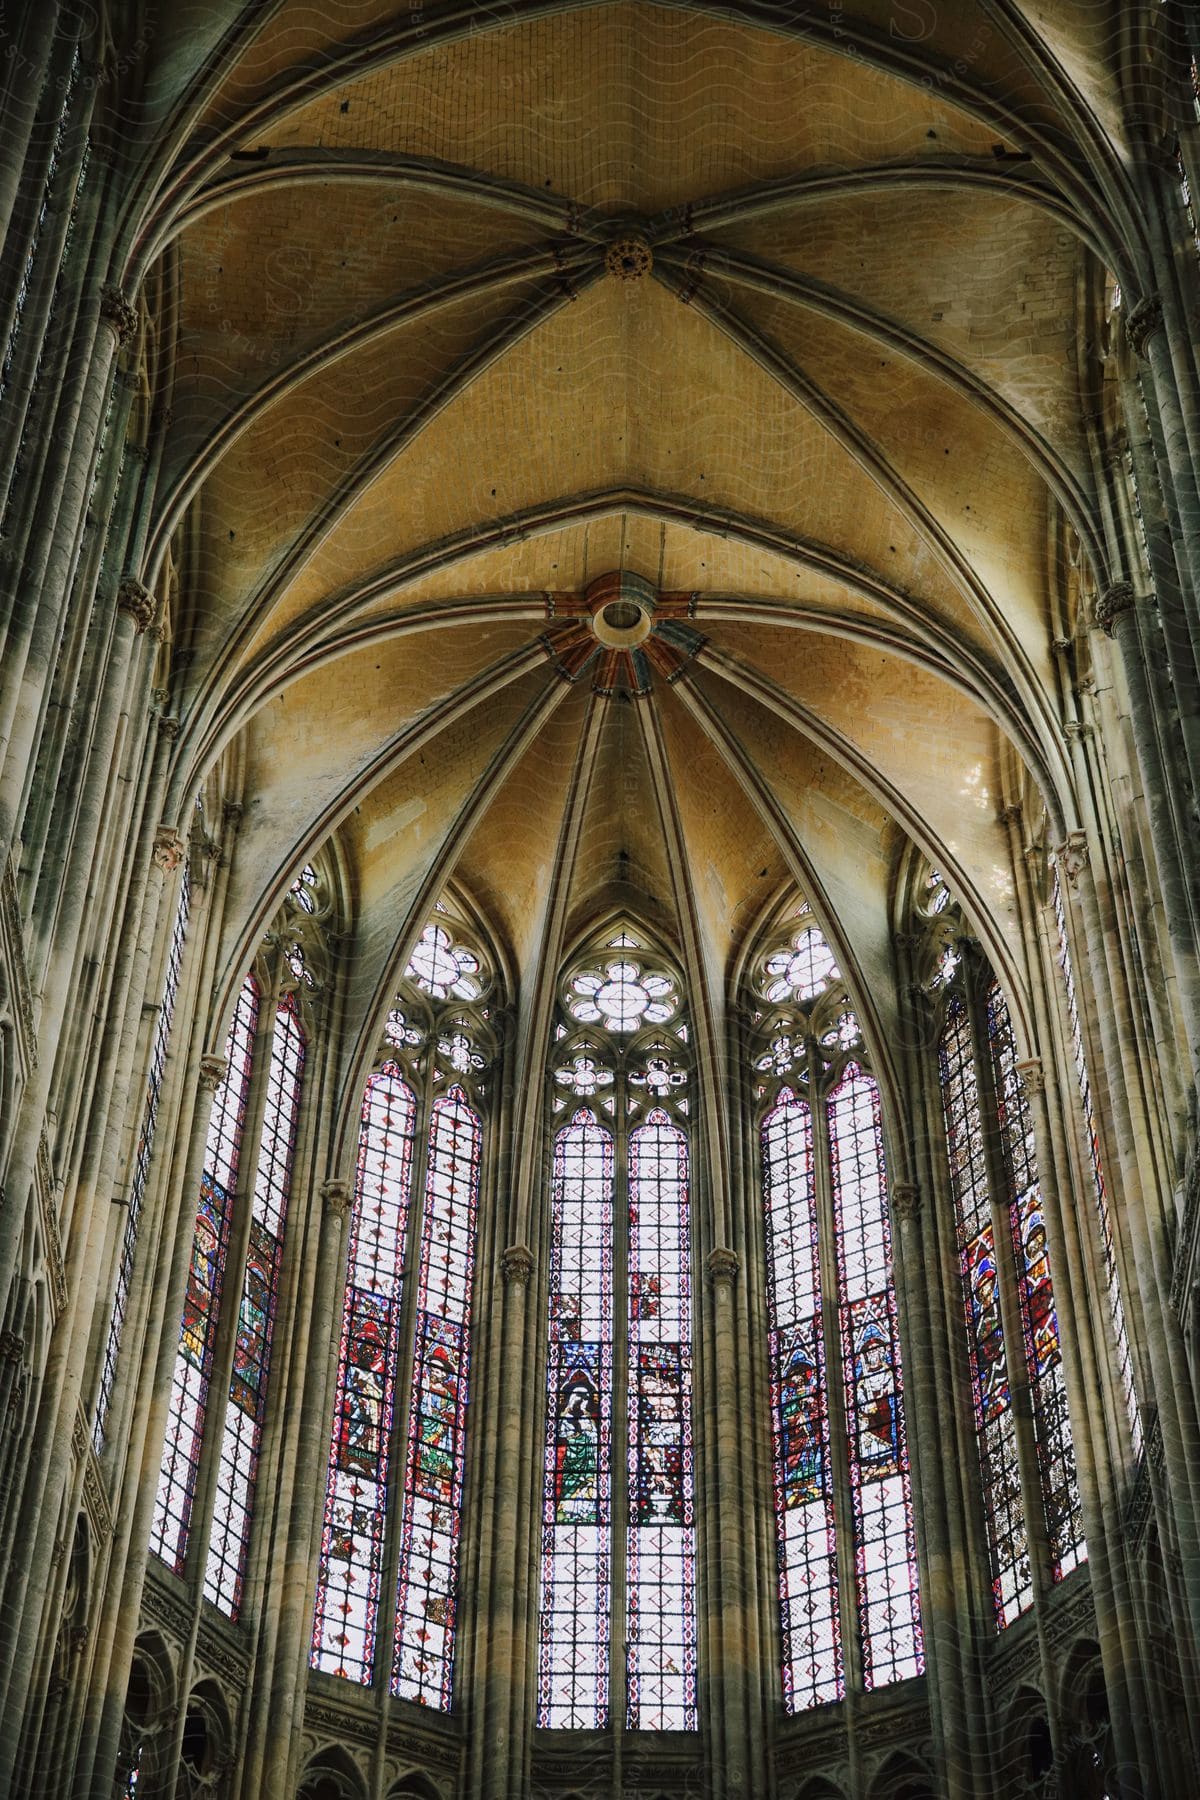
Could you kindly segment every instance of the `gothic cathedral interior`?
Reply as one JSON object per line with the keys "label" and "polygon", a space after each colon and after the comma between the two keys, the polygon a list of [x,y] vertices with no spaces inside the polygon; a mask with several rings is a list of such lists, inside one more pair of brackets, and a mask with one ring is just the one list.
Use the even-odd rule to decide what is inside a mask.
{"label": "gothic cathedral interior", "polygon": [[1200,1767],[1200,13],[1186,0],[0,0],[0,1800],[1197,1800]]}

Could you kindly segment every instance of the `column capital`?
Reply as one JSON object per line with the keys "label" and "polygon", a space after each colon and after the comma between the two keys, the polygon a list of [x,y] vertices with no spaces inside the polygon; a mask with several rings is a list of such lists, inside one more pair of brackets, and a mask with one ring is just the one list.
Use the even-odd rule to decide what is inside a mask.
{"label": "column capital", "polygon": [[731,1286],[740,1271],[740,1260],[736,1252],[728,1247],[718,1246],[709,1253],[706,1264],[708,1279],[713,1286]]}
{"label": "column capital", "polygon": [[153,624],[157,609],[153,594],[139,578],[127,573],[121,579],[117,588],[116,602],[118,610],[131,616],[138,635],[146,632]]}
{"label": "column capital", "polygon": [[891,1203],[893,1212],[898,1219],[905,1222],[913,1222],[919,1217],[922,1210],[923,1200],[920,1188],[916,1184],[907,1182],[892,1183],[890,1190]]}
{"label": "column capital", "polygon": [[1137,603],[1135,591],[1131,582],[1122,580],[1111,584],[1095,599],[1092,620],[1094,628],[1101,630],[1110,637],[1114,636],[1115,622],[1121,615],[1133,611]]}
{"label": "column capital", "polygon": [[222,1084],[228,1074],[228,1064],[225,1056],[205,1055],[200,1058],[198,1073],[198,1082],[202,1090],[215,1092]]}
{"label": "column capital", "polygon": [[1125,328],[1127,339],[1136,355],[1144,358],[1149,340],[1163,326],[1163,311],[1161,302],[1157,295],[1147,295],[1138,301],[1126,315]]}
{"label": "column capital", "polygon": [[1016,1071],[1026,1092],[1031,1094],[1043,1092],[1046,1086],[1044,1069],[1041,1059],[1036,1056],[1015,1062]]}
{"label": "column capital", "polygon": [[506,1247],[503,1251],[500,1260],[501,1276],[506,1286],[515,1283],[523,1288],[527,1287],[532,1277],[535,1266],[535,1260],[532,1250],[524,1244],[517,1244]]}
{"label": "column capital", "polygon": [[153,850],[153,862],[165,874],[172,874],[180,868],[184,860],[185,852],[185,842],[178,829],[161,823],[156,829]]}
{"label": "column capital", "polygon": [[326,1216],[341,1221],[348,1215],[352,1202],[351,1182],[343,1178],[333,1177],[323,1182],[320,1189],[320,1195],[323,1202]]}
{"label": "column capital", "polygon": [[1055,848],[1054,856],[1069,881],[1074,885],[1078,877],[1089,861],[1089,850],[1086,835],[1081,829],[1069,833],[1061,845]]}
{"label": "column capital", "polygon": [[24,1337],[7,1330],[0,1334],[0,1360],[19,1363],[23,1361],[25,1349]]}
{"label": "column capital", "polygon": [[133,338],[140,322],[137,307],[116,283],[107,283],[101,288],[100,301],[100,318],[113,332],[119,348],[124,348]]}

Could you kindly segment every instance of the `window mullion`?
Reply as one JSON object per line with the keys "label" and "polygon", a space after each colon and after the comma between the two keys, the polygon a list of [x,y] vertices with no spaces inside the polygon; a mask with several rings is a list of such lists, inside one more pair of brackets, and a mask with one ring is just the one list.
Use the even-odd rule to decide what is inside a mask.
{"label": "window mullion", "polygon": [[820,1054],[811,1039],[808,1047],[809,1089],[813,1133],[815,1194],[822,1303],[822,1330],[826,1374],[825,1395],[828,1412],[838,1579],[838,1607],[842,1653],[843,1682],[846,1692],[863,1687],[862,1658],[858,1627],[855,1536],[840,1324],[841,1286],[837,1250],[827,1098],[829,1083],[823,1079]]}
{"label": "window mullion", "polygon": [[968,986],[968,1010],[981,1120],[1000,1305],[1034,1597],[1036,1604],[1050,1587],[1050,1557],[1036,1445],[1031,1389],[1025,1351],[1025,1338],[1013,1251],[1012,1198],[1001,1138],[991,1054],[983,1008],[983,987],[975,980]]}

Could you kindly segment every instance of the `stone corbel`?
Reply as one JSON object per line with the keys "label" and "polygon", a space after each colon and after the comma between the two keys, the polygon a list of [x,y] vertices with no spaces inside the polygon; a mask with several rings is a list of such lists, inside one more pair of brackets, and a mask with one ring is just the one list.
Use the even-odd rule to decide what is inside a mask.
{"label": "stone corbel", "polygon": [[156,829],[153,850],[153,862],[166,875],[174,874],[182,865],[185,857],[186,849],[184,839],[176,827],[161,825]]}
{"label": "stone corbel", "polygon": [[1054,851],[1055,859],[1072,885],[1076,883],[1080,874],[1089,862],[1089,850],[1086,835],[1081,829],[1068,834],[1067,838]]}

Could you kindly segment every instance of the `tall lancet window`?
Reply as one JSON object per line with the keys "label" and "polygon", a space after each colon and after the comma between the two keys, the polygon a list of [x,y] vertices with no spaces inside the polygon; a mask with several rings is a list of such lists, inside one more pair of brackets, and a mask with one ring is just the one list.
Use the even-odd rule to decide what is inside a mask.
{"label": "tall lancet window", "polygon": [[754,970],[755,1066],[768,1284],[769,1352],[784,1700],[791,1713],[843,1697],[848,1687],[875,1688],[922,1673],[923,1648],[880,1103],[860,1028],[833,954],[806,903],[791,919],[786,935]]}
{"label": "tall lancet window", "polygon": [[[193,1557],[203,1568],[203,1595],[232,1620],[240,1614],[252,1525],[308,1038],[301,1014],[317,985],[313,967],[323,955],[316,925],[315,873],[306,867],[296,882],[251,974],[242,983],[225,1046],[225,1073],[213,1099],[151,1540],[153,1552],[181,1575]],[[202,1530],[198,1532],[195,1511],[206,1444],[215,1447]],[[248,1196],[248,1217],[236,1200]]]}
{"label": "tall lancet window", "polygon": [[1003,1629],[1028,1608],[1036,1595],[1035,1567],[1040,1558],[1051,1581],[1058,1581],[1087,1558],[1041,1185],[1037,1167],[1031,1108],[1019,1067],[1013,1024],[1002,990],[973,943],[940,875],[929,875],[921,908],[930,931],[928,988],[940,1013],[938,1062],[958,1254],[993,1608],[997,1629]]}
{"label": "tall lancet window", "polygon": [[692,1428],[691,1206],[689,1160],[689,1037],[678,984],[639,935],[620,928],[570,970],[561,988],[553,1064],[547,1400],[542,1526],[538,1723],[545,1728],[602,1728],[617,1706],[630,1730],[692,1730],[697,1725],[694,1500]]}
{"label": "tall lancet window", "polygon": [[440,906],[414,950],[384,1029],[362,1103],[311,1659],[312,1668],[366,1685],[374,1683],[384,1645],[392,1695],[443,1711],[452,1704],[464,1490],[472,1292],[484,1122],[493,1052],[489,977],[464,925]]}

